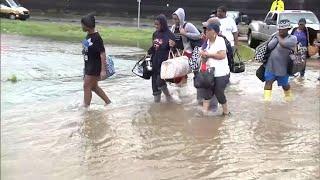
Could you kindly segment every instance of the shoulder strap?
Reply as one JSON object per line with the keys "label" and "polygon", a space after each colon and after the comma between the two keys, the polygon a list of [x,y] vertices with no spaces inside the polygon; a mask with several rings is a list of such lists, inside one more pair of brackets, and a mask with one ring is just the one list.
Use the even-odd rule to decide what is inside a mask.
{"label": "shoulder strap", "polygon": [[291,35],[294,35],[295,31],[299,28],[296,27],[294,28],[293,29],[291,33]]}
{"label": "shoulder strap", "polygon": [[[274,36],[267,42],[267,46],[268,46],[268,45],[273,38],[276,38],[277,39],[277,43],[276,44],[273,48],[269,49],[269,52],[273,51],[277,46],[279,42],[279,41],[276,36]],[[267,48],[267,49],[268,49],[269,48]]]}
{"label": "shoulder strap", "polygon": [[182,27],[185,29],[186,26],[188,22],[185,22]]}

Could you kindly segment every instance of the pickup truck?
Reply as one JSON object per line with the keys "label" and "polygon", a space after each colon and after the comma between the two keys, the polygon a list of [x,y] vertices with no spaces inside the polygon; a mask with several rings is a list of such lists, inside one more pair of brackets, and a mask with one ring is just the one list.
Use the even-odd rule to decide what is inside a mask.
{"label": "pickup truck", "polygon": [[286,10],[284,11],[270,11],[266,16],[264,21],[252,21],[249,26],[248,33],[248,43],[250,47],[255,48],[259,45],[260,42],[268,40],[273,34],[277,32],[277,26],[280,20],[287,19],[290,21],[293,28],[298,26],[298,22],[300,18],[305,18],[307,22],[306,27],[311,28],[315,34],[315,38],[319,32],[320,28],[320,26],[319,21],[314,13],[310,11],[298,10]]}

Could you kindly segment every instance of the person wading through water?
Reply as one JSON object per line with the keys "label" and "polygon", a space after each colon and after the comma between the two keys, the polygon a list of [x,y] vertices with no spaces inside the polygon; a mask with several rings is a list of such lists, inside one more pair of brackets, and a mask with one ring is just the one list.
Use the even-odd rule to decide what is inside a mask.
{"label": "person wading through water", "polygon": [[[202,23],[203,27],[203,33],[201,35],[202,40],[205,42],[209,41],[206,35],[207,27],[209,24],[215,24],[219,26],[220,27],[221,23],[220,25],[219,18],[217,17],[211,17],[213,18],[209,18],[207,21]],[[205,93],[206,95],[207,90],[202,88],[197,88],[197,100],[199,105],[203,106],[203,102],[204,98],[203,97]],[[210,105],[209,109],[213,112],[216,112],[218,109],[218,101],[215,95],[214,94],[210,101]],[[204,64],[202,64],[202,66],[207,66]]]}
{"label": "person wading through water", "polygon": [[230,113],[228,109],[226,96],[225,95],[225,89],[228,83],[229,83],[230,73],[226,51],[226,47],[224,39],[222,37],[218,36],[220,32],[220,26],[212,23],[207,25],[206,31],[206,35],[207,39],[206,45],[201,48],[200,52],[202,59],[203,63],[206,67],[205,66],[204,70],[214,67],[214,86],[205,90],[202,94],[203,102],[203,114],[207,116],[213,114],[209,111],[210,103],[210,99],[215,95],[218,101],[222,106],[223,112],[222,116],[230,116]]}
{"label": "person wading through water", "polygon": [[[187,58],[192,58],[192,53],[194,49],[193,48],[190,41],[199,40],[201,41],[201,34],[197,28],[191,23],[190,22],[186,22],[185,17],[185,13],[184,9],[180,8],[178,8],[172,15],[173,26],[172,26],[171,30],[174,34],[175,35],[176,47],[179,51],[184,53],[182,55],[189,57]],[[186,74],[186,76],[175,78],[174,81],[180,85],[186,84],[188,76]],[[181,89],[178,89],[179,97],[182,96]]]}
{"label": "person wading through water", "polygon": [[169,56],[169,54],[170,48],[174,47],[176,43],[175,42],[175,37],[173,33],[169,30],[166,17],[165,16],[165,15],[160,14],[162,15],[157,16],[154,22],[154,24],[156,31],[153,33],[152,38],[152,47],[148,50],[148,54],[152,55],[151,56],[152,64],[152,89],[154,98],[154,102],[159,103],[161,100],[161,95],[162,91],[165,94],[167,101],[172,101],[173,99],[167,87],[165,80],[161,79],[160,76],[161,66],[162,62],[167,60]]}
{"label": "person wading through water", "polygon": [[[306,27],[306,20],[305,18],[301,18],[298,22],[298,27],[292,29],[291,35],[293,35],[297,37],[298,45],[299,45],[299,49],[298,50],[303,52],[303,55],[306,60],[308,56],[308,49],[307,49],[309,44],[313,44],[314,42],[314,40],[312,40],[310,41],[309,29],[310,28]],[[300,73],[300,78],[302,78],[303,79],[305,74],[306,68],[306,62],[305,65],[301,72]]]}
{"label": "person wading through water", "polygon": [[88,34],[82,43],[83,47],[82,53],[84,58],[84,82],[83,86],[84,92],[84,106],[89,107],[91,102],[92,96],[92,91],[96,93],[99,97],[103,99],[106,106],[112,102],[110,100],[103,90],[98,86],[98,81],[106,78],[106,55],[104,46],[103,41],[99,33],[95,29],[95,17],[92,15],[87,15],[81,19],[82,30]]}
{"label": "person wading through water", "polygon": [[279,22],[278,29],[278,33],[268,44],[268,49],[272,49],[270,56],[267,61],[264,75],[266,80],[264,90],[264,101],[271,101],[272,91],[272,86],[275,80],[278,82],[278,86],[282,86],[285,96],[285,101],[290,101],[292,98],[289,81],[288,68],[288,64],[291,60],[289,56],[291,50],[295,48],[297,44],[297,39],[294,35],[289,35],[288,31],[292,28],[289,20],[285,19]]}

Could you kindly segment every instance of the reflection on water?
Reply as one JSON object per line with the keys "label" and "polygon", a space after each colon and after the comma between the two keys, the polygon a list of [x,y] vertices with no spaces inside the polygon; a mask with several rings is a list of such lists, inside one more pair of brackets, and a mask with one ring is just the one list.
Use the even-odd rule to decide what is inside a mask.
{"label": "reflection on water", "polygon": [[[319,70],[308,68],[305,80],[291,79],[295,101],[287,103],[282,100],[283,94],[282,89],[274,86],[273,100],[270,104],[262,102],[263,85],[254,75],[257,64],[248,64],[247,72],[240,74],[232,74],[231,84],[227,89],[227,97],[233,116],[228,118],[218,116],[205,118],[198,115],[199,109],[195,100],[195,92],[191,79],[186,88],[169,87],[175,97],[181,96],[181,103],[170,103],[152,104],[151,83],[132,76],[131,71],[135,59],[144,51],[134,48],[107,47],[108,52],[114,55],[117,72],[116,76],[100,83],[102,87],[112,99],[113,104],[105,107],[100,99],[94,95],[92,106],[87,110],[81,108],[82,95],[82,82],[81,75],[83,63],[80,53],[80,44],[73,44],[23,37],[2,35],[1,48],[1,142],[1,179],[78,179],[82,180],[101,179],[269,179],[319,179],[319,160],[320,156],[319,147],[320,93],[317,79]],[[13,74],[17,75],[19,81],[14,84],[5,80]]]}

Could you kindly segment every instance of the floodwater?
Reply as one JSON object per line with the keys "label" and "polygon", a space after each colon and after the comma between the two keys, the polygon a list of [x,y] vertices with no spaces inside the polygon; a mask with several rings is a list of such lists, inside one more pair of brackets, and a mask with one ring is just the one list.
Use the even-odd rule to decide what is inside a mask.
{"label": "floodwater", "polygon": [[[168,103],[154,104],[151,89],[151,83],[132,75],[131,69],[138,58],[144,52],[140,49],[125,47],[106,47],[108,53],[114,56],[117,73],[114,77],[99,83],[114,102],[109,106],[105,107],[102,100],[94,94],[91,108],[87,110],[81,108],[82,100],[82,72],[83,64],[80,43],[59,42],[19,36],[1,35],[1,179],[16,180],[24,179],[41,180],[65,180],[146,179],[150,180],[165,179],[179,180],[200,179],[260,179],[264,180],[285,179],[307,180],[320,178],[320,150],[319,144],[320,112],[319,69],[308,68],[305,80],[291,79],[294,101],[287,103],[283,100],[282,89],[274,85],[273,102],[267,103],[262,102],[263,84],[254,76],[258,65],[253,63],[247,64],[247,72],[240,74],[232,74],[231,83],[226,92],[232,116],[225,118],[219,116],[209,117],[199,116],[199,108],[195,102],[196,97],[191,78],[186,88],[169,87],[175,97],[181,100],[177,103]],[[18,80],[15,84],[6,80],[14,74]]]}

